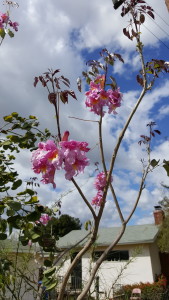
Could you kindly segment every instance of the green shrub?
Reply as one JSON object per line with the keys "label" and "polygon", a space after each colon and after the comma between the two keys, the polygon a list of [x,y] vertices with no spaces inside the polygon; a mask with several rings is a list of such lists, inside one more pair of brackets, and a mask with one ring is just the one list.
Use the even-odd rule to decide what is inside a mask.
{"label": "green shrub", "polygon": [[162,300],[162,295],[164,292],[166,288],[166,280],[163,276],[159,278],[157,282],[152,283],[146,282],[148,283],[142,283],[142,282],[130,285],[124,285],[121,289],[121,291],[118,291],[118,294],[124,294],[124,298],[125,300],[129,300],[131,296],[132,290],[135,288],[140,288],[141,290],[141,292],[142,300]]}

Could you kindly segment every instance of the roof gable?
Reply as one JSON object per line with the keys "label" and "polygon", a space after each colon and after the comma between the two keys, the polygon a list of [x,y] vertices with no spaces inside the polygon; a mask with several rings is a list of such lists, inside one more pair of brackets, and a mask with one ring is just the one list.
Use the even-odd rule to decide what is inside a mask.
{"label": "roof gable", "polygon": [[[138,225],[130,226],[126,227],[125,233],[124,234],[120,240],[118,244],[118,245],[133,244],[153,243],[156,239],[159,227],[153,224],[150,224],[146,225]],[[99,229],[98,238],[96,242],[98,246],[106,246],[110,244],[117,237],[119,232],[120,232],[121,227],[115,227],[111,228],[101,228]],[[88,231],[84,230],[73,230],[59,240],[58,245],[61,248],[66,248],[72,246],[82,239],[84,237],[87,235]],[[84,242],[79,244],[82,246]]]}

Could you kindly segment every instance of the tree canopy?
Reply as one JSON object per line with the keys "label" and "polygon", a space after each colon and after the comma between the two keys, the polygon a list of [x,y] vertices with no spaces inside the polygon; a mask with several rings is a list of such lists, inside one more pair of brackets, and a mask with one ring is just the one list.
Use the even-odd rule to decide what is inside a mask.
{"label": "tree canopy", "polygon": [[169,253],[169,198],[165,196],[162,201],[159,202],[163,209],[165,214],[165,217],[163,223],[161,224],[158,239],[158,245],[160,249],[161,252],[165,252]]}
{"label": "tree canopy", "polygon": [[69,215],[65,214],[62,214],[58,219],[57,217],[53,226],[53,233],[55,236],[62,237],[70,232],[70,231],[75,230],[81,229],[82,224],[80,222],[79,218],[75,218]]}

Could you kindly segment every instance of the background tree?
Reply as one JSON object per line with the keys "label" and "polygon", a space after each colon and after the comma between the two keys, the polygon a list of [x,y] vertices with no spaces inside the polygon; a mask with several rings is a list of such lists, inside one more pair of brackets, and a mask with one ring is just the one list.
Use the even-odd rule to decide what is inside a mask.
{"label": "background tree", "polygon": [[0,250],[0,299],[5,300],[15,300],[13,299],[19,300],[26,299],[28,295],[34,298],[38,293],[38,270],[40,265],[36,259],[37,258],[35,249],[28,246],[25,250],[24,248],[15,236],[10,240],[1,241]]}
{"label": "background tree", "polygon": [[[159,202],[160,206],[161,205],[164,212],[164,219],[161,225],[160,224],[160,229],[158,237],[158,245],[161,252],[165,252],[169,253],[169,200],[168,196],[165,196],[162,201]],[[168,192],[169,188],[169,187],[165,185],[165,187],[163,184],[163,186]]]}
{"label": "background tree", "polygon": [[62,237],[67,234],[71,231],[73,230],[77,230],[81,229],[82,225],[80,222],[79,218],[75,218],[66,214],[64,214],[59,217],[60,218],[56,218],[54,223],[53,226],[52,230],[54,235],[60,237]]}

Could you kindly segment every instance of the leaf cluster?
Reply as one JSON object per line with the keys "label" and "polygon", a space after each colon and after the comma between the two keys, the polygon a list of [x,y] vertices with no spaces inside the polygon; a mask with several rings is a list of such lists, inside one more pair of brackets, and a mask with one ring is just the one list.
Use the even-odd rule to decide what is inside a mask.
{"label": "leaf cluster", "polygon": [[14,112],[4,117],[4,124],[2,128],[0,128],[0,192],[7,192],[9,189],[14,190],[18,189],[22,184],[22,180],[20,179],[18,174],[14,167],[14,163],[15,157],[14,153],[19,153],[23,149],[28,149],[31,151],[36,149],[36,145],[38,141],[44,141],[52,137],[54,138],[47,128],[43,133],[39,128],[39,123],[36,117],[31,115],[27,118],[22,117],[16,112]]}
{"label": "leaf cluster", "polygon": [[155,122],[151,122],[147,124],[147,127],[149,127],[149,136],[144,135],[140,135],[140,137],[143,139],[139,141],[138,144],[141,145],[142,143],[145,144],[149,144],[151,141],[152,137],[155,137],[156,134],[161,135],[161,132],[157,129],[153,129],[153,127],[157,125],[156,124]]}
{"label": "leaf cluster", "polygon": [[[107,75],[108,67],[109,65],[110,67],[114,66],[115,61],[118,60],[123,63],[124,63],[124,61],[121,55],[117,53],[111,53],[105,48],[100,52],[100,56],[103,61],[103,63],[97,60],[89,60],[86,64],[90,67],[89,71],[84,71],[83,70],[82,75],[85,79],[87,84],[90,84],[91,81],[95,80],[96,77],[103,74]],[[113,90],[117,88],[117,84],[115,78],[111,76],[110,77],[110,83],[107,83],[107,85],[105,81],[105,85],[106,85],[110,86]],[[77,81],[79,91],[81,91],[81,80],[79,77]]]}
{"label": "leaf cluster", "polygon": [[[155,122],[151,122],[147,124],[147,127],[149,127],[149,136],[143,135],[139,136],[141,137],[141,140],[139,140],[138,144],[141,145],[143,144],[146,145],[146,149],[149,155],[151,151],[151,145],[152,137],[153,139],[156,135],[156,134],[160,135],[162,133],[157,129],[153,129],[153,128],[156,124]],[[160,165],[160,160],[152,159],[150,162],[150,167],[153,167],[149,170],[151,171],[155,168]],[[164,168],[167,173],[167,176],[169,176],[169,161],[168,161],[164,159],[162,163],[161,164],[163,168]]]}
{"label": "leaf cluster", "polygon": [[[159,78],[159,74],[162,73],[169,73],[169,64],[164,61],[165,60],[152,59],[151,61],[146,63],[145,67],[145,71],[149,76],[149,84],[150,88],[151,88],[156,78]],[[142,69],[136,77],[138,83],[143,87],[144,85],[143,74]]]}
{"label": "leaf cluster", "polygon": [[11,39],[12,38],[14,37],[14,32],[12,31],[8,28],[9,29],[0,28],[0,36],[3,40],[5,37],[7,33]]}
{"label": "leaf cluster", "polygon": [[[22,117],[16,112],[14,112],[9,115],[4,117],[4,124],[0,131],[0,191],[2,194],[0,201],[0,239],[3,240],[7,238],[7,230],[11,234],[14,228],[27,232],[27,228],[32,228],[31,222],[38,221],[42,213],[47,213],[52,214],[51,210],[39,204],[37,193],[34,188],[39,187],[39,183],[36,182],[36,177],[31,178],[26,184],[26,188],[22,188],[23,183],[14,167],[15,153],[19,153],[23,149],[27,149],[31,151],[36,149],[36,143],[39,141],[46,140],[50,137],[56,138],[46,129],[43,133],[39,128],[39,123],[36,117],[31,115],[27,118]],[[26,238],[26,243],[28,243],[28,235]]]}
{"label": "leaf cluster", "polygon": [[154,15],[152,7],[146,5],[146,2],[143,0],[131,0],[129,1],[125,1],[125,3],[122,8],[122,12],[121,15],[122,17],[129,12],[131,13],[133,20],[130,19],[130,24],[125,28],[123,28],[123,33],[128,39],[133,40],[133,38],[137,38],[140,34],[140,27],[145,21],[145,16],[147,15],[152,18],[154,19]]}
{"label": "leaf cluster", "polygon": [[44,274],[42,282],[43,286],[45,287],[47,291],[52,290],[58,283],[58,281],[56,277],[56,268],[55,266],[51,268],[45,271],[44,271],[43,275]]}
{"label": "leaf cluster", "polygon": [[[54,76],[61,71],[58,68],[54,72],[52,69],[48,69],[48,71],[39,76],[36,76],[34,79],[34,86],[35,88],[38,82],[40,82],[41,83],[43,87],[47,88],[48,92],[48,99],[50,103],[56,105],[56,100],[58,95],[63,104],[68,103],[68,96],[70,96],[76,100],[77,100],[76,96],[73,90],[69,89],[62,89],[62,86],[66,86],[66,87],[70,88],[70,80],[62,75],[58,77]],[[52,88],[52,92],[51,90]]]}

